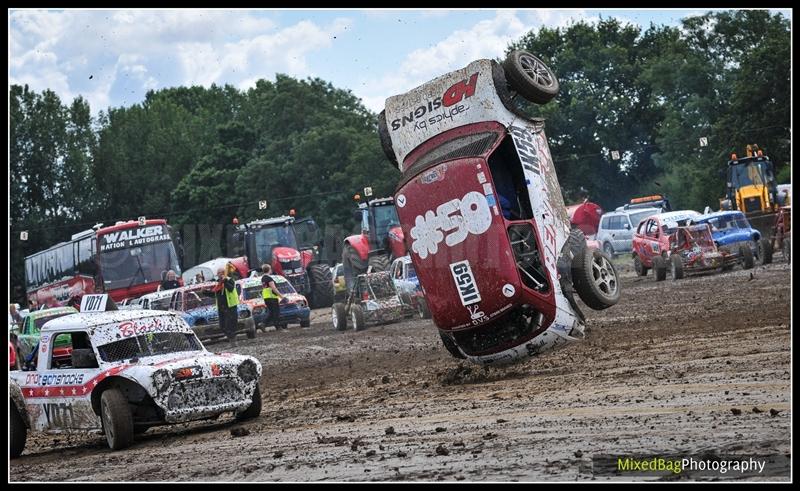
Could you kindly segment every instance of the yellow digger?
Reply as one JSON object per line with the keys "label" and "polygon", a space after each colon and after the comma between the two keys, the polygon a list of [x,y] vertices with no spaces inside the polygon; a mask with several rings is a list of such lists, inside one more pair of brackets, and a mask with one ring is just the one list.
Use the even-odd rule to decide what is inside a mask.
{"label": "yellow digger", "polygon": [[720,208],[724,210],[728,209],[739,210],[745,213],[752,227],[760,231],[765,238],[771,236],[772,228],[775,222],[775,216],[780,206],[785,205],[779,201],[785,196],[778,194],[777,184],[774,174],[774,166],[772,162],[756,144],[746,146],[746,156],[738,159],[736,153],[732,154],[727,166],[727,184],[726,197],[720,200]]}

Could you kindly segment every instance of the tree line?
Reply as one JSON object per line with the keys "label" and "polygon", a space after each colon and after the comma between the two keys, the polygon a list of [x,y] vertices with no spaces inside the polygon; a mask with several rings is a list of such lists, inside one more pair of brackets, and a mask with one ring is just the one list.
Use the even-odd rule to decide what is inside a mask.
{"label": "tree line", "polygon": [[[279,74],[274,81],[261,80],[244,92],[231,86],[177,87],[148,92],[140,104],[106,109],[93,119],[88,102],[80,96],[67,103],[49,89],[39,93],[18,85],[10,86],[10,162],[11,286],[24,285],[24,257],[64,240],[97,222],[146,217],[166,217],[173,225],[227,223],[235,216],[241,221],[284,214],[292,207],[299,216],[313,216],[321,226],[332,225],[355,231],[352,195],[369,185],[379,197],[392,194],[400,174],[382,155],[375,116],[353,93],[317,78],[302,80]],[[758,143],[775,162],[779,182],[788,181],[790,148],[790,23],[784,16],[763,10],[716,12],[684,19],[678,27],[652,25],[644,29],[612,18],[532,31],[507,48],[529,50],[543,58],[558,74],[562,91],[552,103],[523,109],[548,120],[546,131],[566,202],[575,202],[583,189],[604,208],[612,209],[635,195],[665,193],[678,207],[699,209],[717,204],[724,191],[724,169],[730,152],[742,153],[747,143]],[[267,210],[258,210],[260,199],[268,202]],[[24,288],[11,293],[19,302]],[[28,230],[28,241],[19,240],[23,230]],[[707,138],[707,146],[699,146],[700,137]]]}

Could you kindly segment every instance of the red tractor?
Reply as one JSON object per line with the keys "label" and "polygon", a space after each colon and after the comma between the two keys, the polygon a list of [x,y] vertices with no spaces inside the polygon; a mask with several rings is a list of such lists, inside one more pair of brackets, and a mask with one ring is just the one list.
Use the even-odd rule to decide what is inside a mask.
{"label": "red tractor", "polygon": [[[273,274],[285,276],[296,290],[308,298],[311,308],[329,307],[333,304],[334,292],[332,273],[329,265],[319,261],[318,254],[320,232],[314,220],[309,218],[297,220],[292,216],[283,216],[275,218],[258,220],[242,225],[236,225],[228,238],[228,250],[231,255],[246,257],[251,270],[261,271],[261,265],[267,263],[271,265]],[[307,239],[303,241],[298,241],[298,235]]]}
{"label": "red tractor", "polygon": [[[356,213],[361,222],[361,234],[347,237],[344,242],[342,261],[346,285],[349,289],[353,278],[368,271],[368,267],[372,271],[387,271],[392,261],[397,258],[408,254],[393,197],[370,200],[368,203],[359,203],[359,207]],[[356,200],[361,198],[356,194]]]}

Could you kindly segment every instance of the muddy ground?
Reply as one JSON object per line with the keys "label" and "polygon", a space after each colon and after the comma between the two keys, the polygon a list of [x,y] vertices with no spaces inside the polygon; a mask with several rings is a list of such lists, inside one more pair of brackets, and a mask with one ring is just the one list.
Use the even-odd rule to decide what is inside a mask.
{"label": "muddy ground", "polygon": [[[30,435],[23,455],[10,463],[10,480],[215,481],[604,480],[591,474],[591,456],[602,454],[702,452],[744,454],[788,454],[790,450],[790,267],[777,255],[775,264],[746,271],[656,283],[651,275],[640,279],[623,263],[623,295],[619,305],[602,312],[587,311],[589,330],[586,340],[519,365],[485,370],[451,358],[442,346],[431,322],[418,320],[370,328],[362,332],[331,330],[327,311],[314,311],[312,328],[260,333],[255,340],[239,340],[239,352],[256,356],[264,364],[262,417],[242,424],[225,415],[216,421],[150,429],[128,450],[110,452],[102,435]],[[208,345],[211,351],[228,349],[225,343]],[[231,430],[243,428],[250,434],[233,436]]]}

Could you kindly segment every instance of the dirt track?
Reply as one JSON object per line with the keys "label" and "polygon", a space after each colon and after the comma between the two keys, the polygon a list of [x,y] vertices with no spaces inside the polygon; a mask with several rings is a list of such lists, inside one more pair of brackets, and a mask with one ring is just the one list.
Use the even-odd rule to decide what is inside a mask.
{"label": "dirt track", "polygon": [[[228,415],[215,422],[151,429],[126,451],[110,452],[102,435],[58,436],[30,435],[23,456],[10,463],[10,480],[190,481],[443,480],[589,480],[592,454],[702,452],[761,454],[790,453],[790,269],[778,254],[776,264],[745,271],[659,283],[624,272],[623,297],[618,305],[601,313],[586,310],[590,328],[586,341],[515,366],[485,370],[450,358],[429,321],[415,321],[340,333],[330,329],[328,312],[316,311],[312,328],[262,333],[254,340],[240,341],[238,351],[258,357],[264,366],[262,416],[249,423],[235,423]],[[230,430],[241,426],[250,431],[247,436],[233,437]],[[225,344],[209,345],[209,350],[225,350]]]}

